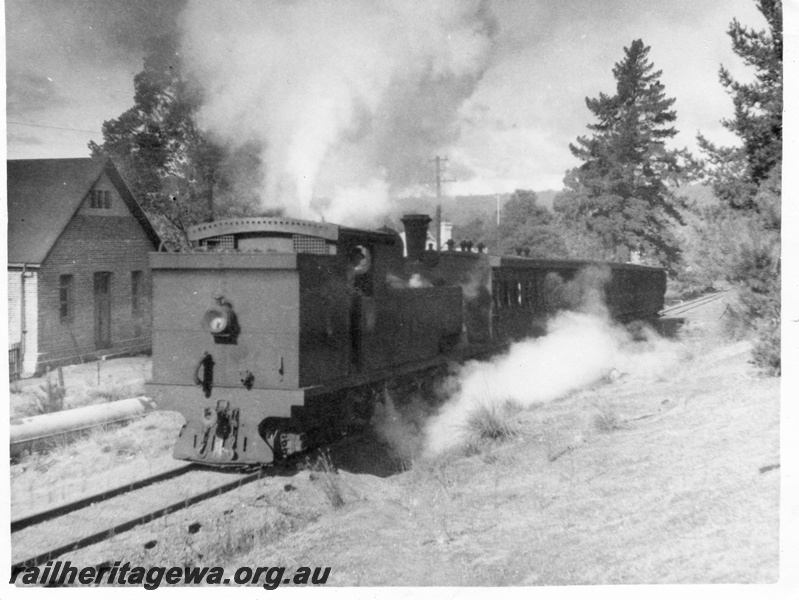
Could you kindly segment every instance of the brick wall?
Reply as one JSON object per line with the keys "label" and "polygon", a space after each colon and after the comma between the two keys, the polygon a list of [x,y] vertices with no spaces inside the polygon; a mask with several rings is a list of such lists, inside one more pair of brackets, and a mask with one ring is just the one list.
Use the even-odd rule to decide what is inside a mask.
{"label": "brick wall", "polygon": [[[122,201],[114,190],[114,211],[109,211],[107,217],[100,211],[80,210],[73,218],[52,249],[40,271],[39,280],[39,345],[40,359],[39,370],[58,364],[79,361],[79,355],[92,356],[136,350],[149,350],[151,345],[151,281],[147,253],[155,250],[136,220],[130,215],[120,216],[119,207]],[[97,351],[95,341],[95,309],[94,276],[98,272],[111,272],[111,347]],[[61,323],[59,287],[60,276],[66,274],[73,275],[73,316],[69,323]],[[142,271],[140,298],[140,317],[134,317],[132,309],[131,272]]]}

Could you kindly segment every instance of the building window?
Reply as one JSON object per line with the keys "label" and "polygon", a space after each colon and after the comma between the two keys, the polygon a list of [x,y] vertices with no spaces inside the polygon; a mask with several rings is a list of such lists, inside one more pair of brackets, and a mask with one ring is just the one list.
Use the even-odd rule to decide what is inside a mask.
{"label": "building window", "polygon": [[93,189],[90,193],[90,208],[101,209],[111,209],[111,193],[107,190]]}
{"label": "building window", "polygon": [[142,271],[131,271],[131,293],[132,315],[136,317],[140,316],[142,308],[141,304],[142,296]]}
{"label": "building window", "polygon": [[60,323],[67,323],[72,322],[74,310],[74,302],[73,275],[68,274],[66,275],[61,275],[59,281],[59,287]]}

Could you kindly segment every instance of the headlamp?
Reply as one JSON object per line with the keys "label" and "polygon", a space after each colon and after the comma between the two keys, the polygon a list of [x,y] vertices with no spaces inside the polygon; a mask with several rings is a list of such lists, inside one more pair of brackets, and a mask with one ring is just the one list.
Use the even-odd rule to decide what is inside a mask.
{"label": "headlamp", "polygon": [[203,327],[214,336],[216,343],[235,343],[239,332],[238,321],[232,307],[231,303],[222,296],[215,297],[216,305],[206,311],[203,317]]}

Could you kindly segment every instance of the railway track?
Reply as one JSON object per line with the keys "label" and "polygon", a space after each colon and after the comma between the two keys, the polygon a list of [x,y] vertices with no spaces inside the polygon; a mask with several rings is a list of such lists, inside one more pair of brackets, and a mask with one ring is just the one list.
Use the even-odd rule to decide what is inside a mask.
{"label": "railway track", "polygon": [[268,471],[260,468],[235,472],[214,470],[194,465],[186,465],[166,472],[12,521],[11,526],[12,536],[13,568],[38,566],[65,554],[96,544],[151,521],[187,508],[204,500],[226,493],[263,478]]}
{"label": "railway track", "polygon": [[168,470],[153,476],[139,480],[89,496],[49,509],[12,520],[11,529],[12,534],[28,527],[54,519],[106,500],[164,481],[177,477],[193,469],[195,465],[188,464]]}
{"label": "railway track", "polygon": [[729,290],[724,290],[699,297],[693,300],[681,303],[677,305],[661,310],[658,314],[662,317],[675,317],[686,314],[695,310],[698,308],[718,300],[729,293]]}

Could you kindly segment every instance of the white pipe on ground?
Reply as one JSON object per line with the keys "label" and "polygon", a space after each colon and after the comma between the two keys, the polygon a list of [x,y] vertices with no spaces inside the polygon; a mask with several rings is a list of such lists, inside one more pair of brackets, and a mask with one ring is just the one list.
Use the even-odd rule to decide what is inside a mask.
{"label": "white pipe on ground", "polygon": [[51,438],[68,435],[103,425],[124,422],[157,408],[155,402],[144,396],[30,417],[12,420],[10,427],[10,453],[12,457],[26,449],[33,448]]}

